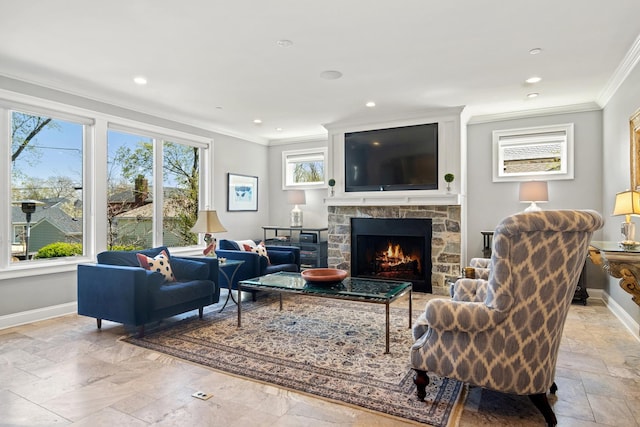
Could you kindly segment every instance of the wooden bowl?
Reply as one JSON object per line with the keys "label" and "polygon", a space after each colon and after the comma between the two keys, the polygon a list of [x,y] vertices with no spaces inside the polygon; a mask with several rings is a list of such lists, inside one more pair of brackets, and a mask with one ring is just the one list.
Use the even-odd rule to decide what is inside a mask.
{"label": "wooden bowl", "polygon": [[302,271],[301,275],[306,281],[311,282],[328,282],[332,283],[341,281],[347,277],[347,271],[342,270],[338,269],[328,268],[316,268],[312,269],[307,269]]}

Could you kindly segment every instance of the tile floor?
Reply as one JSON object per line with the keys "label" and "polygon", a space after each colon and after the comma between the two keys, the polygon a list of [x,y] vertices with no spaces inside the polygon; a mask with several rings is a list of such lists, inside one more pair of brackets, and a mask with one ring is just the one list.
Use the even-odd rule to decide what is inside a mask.
{"label": "tile floor", "polygon": [[[120,325],[104,321],[102,331],[97,332],[94,319],[74,315],[57,318],[12,328],[0,330],[0,426],[250,426],[400,426],[413,424],[231,376],[124,343],[117,339],[129,332]],[[627,331],[599,300],[590,299],[587,306],[573,305],[567,321],[557,369],[558,395],[552,401],[560,426],[640,426],[640,341]],[[545,422],[527,400],[518,396],[492,395],[483,389],[471,388],[459,426],[499,425],[542,426]],[[414,299],[414,313],[421,311],[428,296],[418,293]],[[197,390],[213,394],[208,401],[199,400],[191,396]]]}

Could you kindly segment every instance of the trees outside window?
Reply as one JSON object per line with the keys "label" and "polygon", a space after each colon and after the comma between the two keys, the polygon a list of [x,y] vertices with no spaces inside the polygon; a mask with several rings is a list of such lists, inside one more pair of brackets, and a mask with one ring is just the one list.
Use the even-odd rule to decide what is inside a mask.
{"label": "trees outside window", "polygon": [[[162,244],[169,246],[188,246],[197,243],[197,236],[189,231],[197,218],[200,184],[200,148],[186,144],[167,141],[161,138],[111,130],[108,133],[108,204],[107,208],[108,224],[108,248],[145,248]],[[159,157],[156,150],[161,150],[162,166],[156,169],[154,160]],[[160,181],[157,186],[153,180],[155,168]],[[161,200],[161,213],[157,212],[156,203]]]}
{"label": "trees outside window", "polygon": [[300,150],[284,151],[282,155],[283,157],[283,189],[304,188],[316,188],[326,186],[327,180],[325,173],[326,149],[310,149],[306,150]]}
{"label": "trees outside window", "polygon": [[11,225],[14,232],[11,244],[11,258],[14,262],[37,259],[39,250],[48,245],[56,243],[83,243],[83,155],[85,123],[16,111],[11,111],[10,116],[11,142]]}

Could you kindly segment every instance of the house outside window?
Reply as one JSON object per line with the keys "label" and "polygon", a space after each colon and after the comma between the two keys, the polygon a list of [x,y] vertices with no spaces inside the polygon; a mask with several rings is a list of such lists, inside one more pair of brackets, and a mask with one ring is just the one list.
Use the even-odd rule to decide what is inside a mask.
{"label": "house outside window", "polygon": [[116,128],[108,131],[108,189],[107,214],[108,218],[107,243],[109,249],[126,249],[145,248],[161,245],[176,247],[196,245],[198,236],[190,231],[197,218],[200,195],[200,170],[202,146],[196,143],[184,142],[173,142],[159,135],[153,135],[142,130],[138,132],[131,130],[121,131]]}
{"label": "house outside window", "polygon": [[325,175],[327,152],[326,148],[314,149],[283,151],[282,156],[283,168],[283,189],[307,189],[323,187],[327,185],[327,179]]}
{"label": "house outside window", "polygon": [[83,254],[83,230],[84,220],[83,197],[83,171],[85,138],[90,121],[81,118],[67,117],[61,119],[48,115],[15,110],[9,112],[11,138],[10,142],[11,170],[10,186],[11,202],[11,222],[13,233],[10,252],[12,262],[18,262],[78,255]]}

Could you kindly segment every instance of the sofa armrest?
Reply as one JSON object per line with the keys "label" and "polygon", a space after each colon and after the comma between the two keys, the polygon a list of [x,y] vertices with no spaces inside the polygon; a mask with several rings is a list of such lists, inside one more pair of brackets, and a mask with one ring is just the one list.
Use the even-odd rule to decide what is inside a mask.
{"label": "sofa armrest", "polygon": [[142,325],[147,321],[149,314],[148,302],[150,289],[158,289],[165,279],[161,274],[145,270],[139,267],[120,266],[101,264],[79,264],[77,271],[77,288],[78,314],[135,326]]}
{"label": "sofa armrest", "polygon": [[269,245],[266,246],[268,254],[272,264],[295,264],[300,268],[300,247],[295,246]]}

